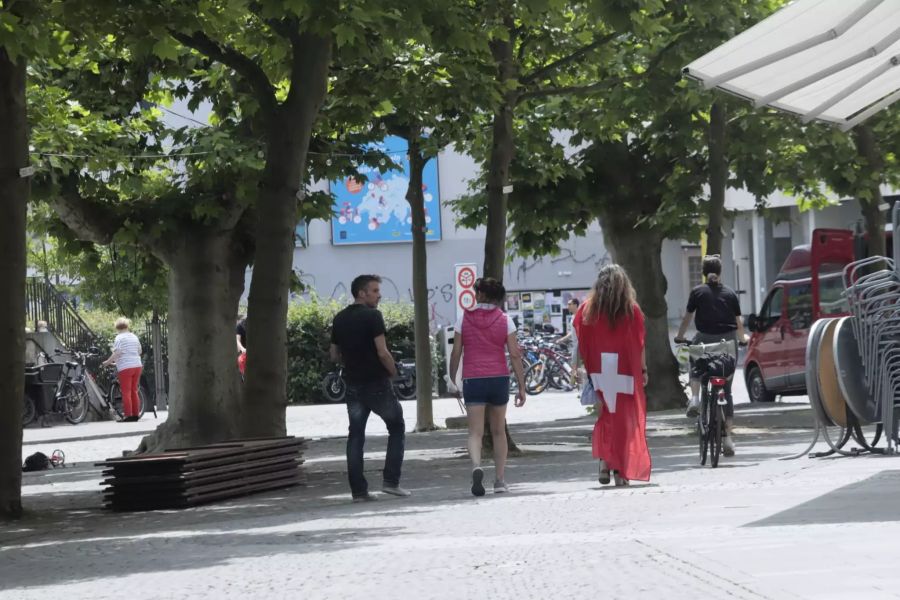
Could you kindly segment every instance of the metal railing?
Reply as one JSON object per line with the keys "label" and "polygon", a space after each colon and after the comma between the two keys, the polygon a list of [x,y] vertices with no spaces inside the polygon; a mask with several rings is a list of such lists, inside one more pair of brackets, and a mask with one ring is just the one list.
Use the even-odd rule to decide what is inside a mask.
{"label": "metal railing", "polygon": [[33,277],[26,280],[26,321],[34,330],[38,332],[38,321],[45,321],[49,329],[67,348],[83,352],[87,352],[91,346],[97,345],[100,339],[94,331],[88,326],[68,300],[61,294],[54,285],[44,278]]}

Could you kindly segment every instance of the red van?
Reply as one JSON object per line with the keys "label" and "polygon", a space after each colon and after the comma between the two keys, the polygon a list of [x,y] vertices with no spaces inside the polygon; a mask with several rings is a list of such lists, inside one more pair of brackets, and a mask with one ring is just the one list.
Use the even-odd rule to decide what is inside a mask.
{"label": "red van", "polygon": [[805,395],[805,351],[810,325],[819,318],[848,314],[848,305],[842,295],[843,289],[842,271],[845,265],[854,260],[854,235],[851,230],[835,229],[815,229],[810,244],[796,247],[791,251],[769,291],[758,315],[750,314],[746,323],[751,336],[744,366],[744,375],[750,400],[754,402],[772,402],[776,395]]}

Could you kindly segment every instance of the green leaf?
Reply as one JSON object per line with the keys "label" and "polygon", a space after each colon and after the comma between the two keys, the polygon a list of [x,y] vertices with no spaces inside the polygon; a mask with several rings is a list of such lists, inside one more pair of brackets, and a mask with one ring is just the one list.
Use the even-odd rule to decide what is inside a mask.
{"label": "green leaf", "polygon": [[173,60],[177,59],[180,53],[180,45],[170,36],[166,35],[154,44],[152,50],[153,54],[165,60]]}

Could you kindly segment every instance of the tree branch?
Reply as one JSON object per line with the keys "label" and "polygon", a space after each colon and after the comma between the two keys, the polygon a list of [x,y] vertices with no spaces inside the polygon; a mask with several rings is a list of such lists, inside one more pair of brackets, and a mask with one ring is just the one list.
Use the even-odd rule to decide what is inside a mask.
{"label": "tree branch", "polygon": [[611,41],[619,34],[614,32],[601,37],[590,44],[584,46],[574,51],[568,55],[551,62],[545,65],[533,72],[520,78],[521,85],[528,85],[542,79],[548,74],[583,57],[590,52],[602,46]]}
{"label": "tree branch", "polygon": [[520,102],[527,99],[547,97],[557,95],[575,95],[588,94],[608,89],[627,82],[632,81],[638,77],[630,77],[614,80],[606,80],[589,85],[579,86],[569,86],[537,89],[520,94],[518,99]]}
{"label": "tree branch", "polygon": [[59,217],[75,234],[79,239],[105,245],[110,243],[114,235],[123,224],[123,220],[115,215],[109,208],[89,201],[82,197],[77,188],[77,177],[69,174],[61,183],[61,191],[50,198],[49,203]]}
{"label": "tree branch", "polygon": [[277,34],[287,40],[291,40],[292,36],[297,33],[299,22],[295,17],[280,19],[274,19],[263,17],[263,8],[260,2],[251,2],[248,7],[251,12],[264,24]]}
{"label": "tree branch", "polygon": [[589,94],[639,80],[645,77],[657,68],[665,55],[680,39],[676,38],[663,47],[649,62],[645,70],[626,77],[618,78],[611,80],[607,79],[593,84],[578,86],[568,86],[539,89],[521,93],[518,98],[519,103],[526,99],[547,97],[557,95],[572,95]]}
{"label": "tree branch", "polygon": [[275,90],[262,68],[254,61],[246,55],[231,46],[217,42],[201,31],[196,31],[190,35],[170,29],[169,33],[177,40],[183,44],[234,70],[246,80],[256,95],[261,105],[266,112],[271,112],[276,106]]}
{"label": "tree branch", "polygon": [[296,110],[305,102],[312,102],[316,112],[324,98],[325,89],[316,90],[320,81],[324,83],[326,79],[331,57],[331,40],[310,32],[301,33],[297,31],[291,35],[292,56],[290,89],[285,103],[289,110]]}
{"label": "tree branch", "polygon": [[224,211],[216,225],[219,230],[226,231],[235,228],[247,211],[248,207],[239,203],[233,191],[229,191],[222,194],[221,198]]}

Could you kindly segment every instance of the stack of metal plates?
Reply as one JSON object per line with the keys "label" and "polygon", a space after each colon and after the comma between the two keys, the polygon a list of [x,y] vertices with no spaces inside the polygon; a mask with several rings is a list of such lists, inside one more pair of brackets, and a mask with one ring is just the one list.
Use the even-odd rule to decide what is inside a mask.
{"label": "stack of metal plates", "polygon": [[184,508],[201,504],[305,483],[305,476],[300,467],[303,462],[302,454],[306,446],[305,439],[292,437],[237,440],[197,447],[175,449],[153,454],[146,454],[106,460],[95,465],[104,467],[105,503],[108,508],[121,511]]}

